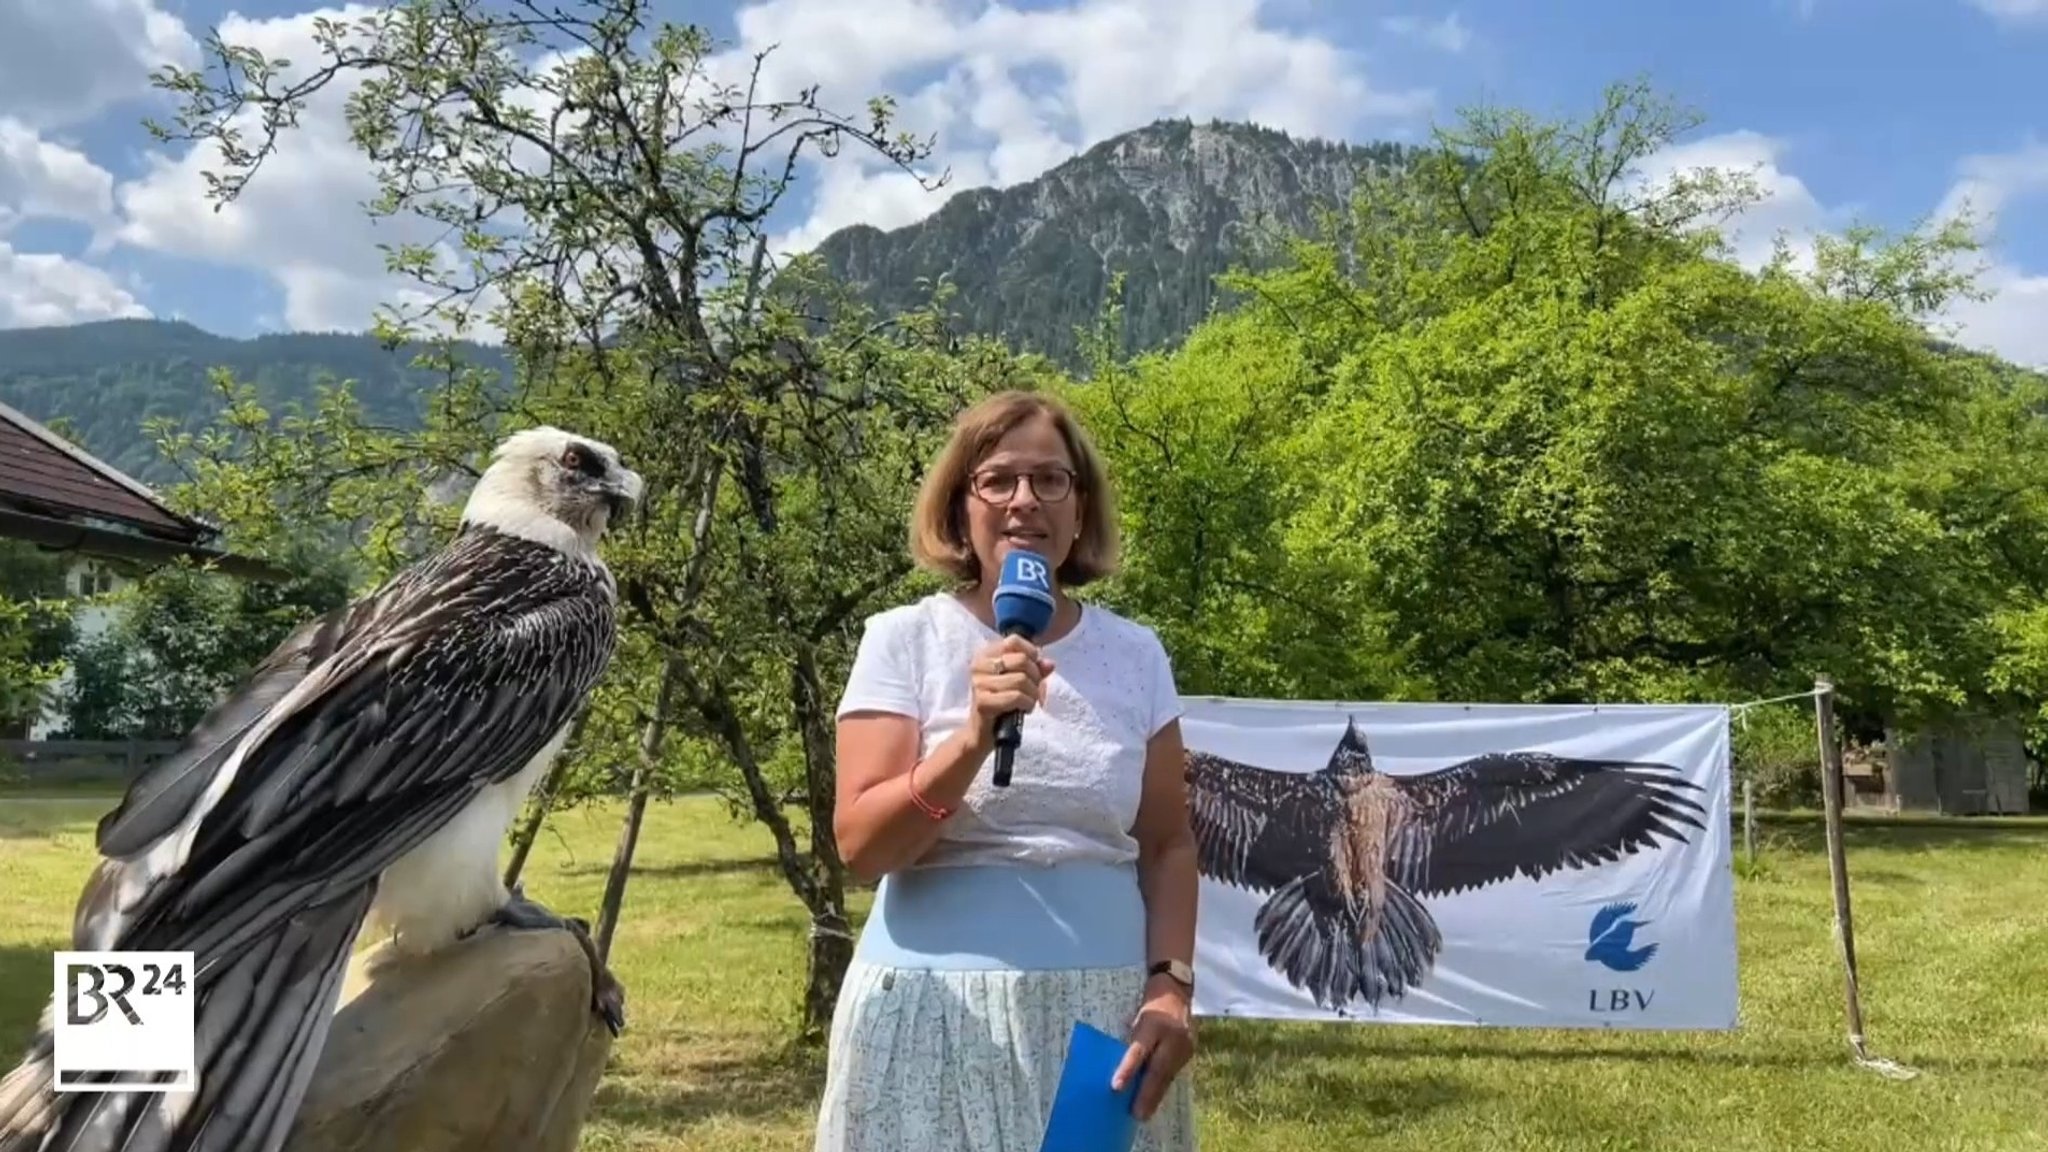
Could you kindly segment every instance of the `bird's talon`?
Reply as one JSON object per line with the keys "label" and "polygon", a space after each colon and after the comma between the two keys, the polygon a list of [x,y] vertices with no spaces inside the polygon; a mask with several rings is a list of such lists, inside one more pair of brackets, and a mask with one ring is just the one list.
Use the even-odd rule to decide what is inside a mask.
{"label": "bird's talon", "polygon": [[603,1019],[614,1038],[620,1034],[625,1025],[625,991],[598,955],[588,920],[581,917],[564,917],[523,896],[514,886],[512,898],[493,915],[492,922],[521,930],[566,930],[574,936],[590,964],[592,975],[592,1009]]}
{"label": "bird's talon", "polygon": [[590,965],[592,976],[592,1008],[603,1020],[614,1039],[620,1034],[625,1026],[625,990],[600,957],[586,921],[579,918],[570,918],[567,923],[583,950]]}
{"label": "bird's talon", "polygon": [[513,897],[496,911],[491,918],[492,922],[516,929],[529,930],[561,929],[569,927],[569,922],[546,907],[515,892]]}
{"label": "bird's talon", "polygon": [[599,989],[593,997],[593,1008],[604,1021],[611,1035],[616,1039],[625,1027],[625,990],[607,970],[594,970],[593,975],[599,984]]}

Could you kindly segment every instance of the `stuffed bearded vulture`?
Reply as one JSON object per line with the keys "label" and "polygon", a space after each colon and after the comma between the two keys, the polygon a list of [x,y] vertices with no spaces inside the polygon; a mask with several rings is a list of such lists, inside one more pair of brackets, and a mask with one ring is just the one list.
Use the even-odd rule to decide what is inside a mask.
{"label": "stuffed bearded vulture", "polygon": [[532,786],[542,777],[615,649],[616,582],[596,549],[609,524],[642,497],[642,481],[608,446],[549,427],[515,433],[497,447],[449,544],[362,599],[301,627],[194,728],[174,754],[145,772],[97,828],[102,858],[78,902],[74,948],[194,952],[197,1083],[194,1092],[54,1092],[49,1014],[23,1062],[0,1083],[0,1152],[276,1152],[287,1136],[320,1055],[354,943],[368,926],[403,956],[431,953],[490,923],[575,931],[593,965],[593,1006],[615,1034],[623,1023],[623,997],[579,923],[564,920],[501,884],[498,849]]}

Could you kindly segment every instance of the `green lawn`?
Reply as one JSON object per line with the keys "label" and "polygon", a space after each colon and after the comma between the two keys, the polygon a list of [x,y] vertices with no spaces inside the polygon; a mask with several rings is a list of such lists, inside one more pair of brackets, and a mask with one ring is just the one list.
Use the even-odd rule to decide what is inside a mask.
{"label": "green lawn", "polygon": [[[1854,825],[1849,847],[1866,1016],[1874,1052],[1920,1069],[1919,1079],[1897,1083],[1849,1063],[1826,867],[1817,823],[1788,820],[1766,826],[1763,870],[1738,882],[1743,1026],[1733,1034],[1687,1035],[1205,1023],[1196,1068],[1204,1152],[1591,1150],[1990,1150],[2048,1148],[2048,826],[2011,821],[1988,827]],[[769,864],[767,838],[730,820],[716,801],[688,800],[651,810],[613,959],[630,992],[631,1021],[588,1126],[585,1148],[692,1152],[806,1149],[819,1064],[780,1055],[801,973],[804,918]],[[11,913],[0,926],[0,1042],[12,1048],[31,1026],[47,990],[47,954],[65,935],[74,894],[89,865],[91,823],[108,801],[70,797],[36,802],[0,796],[0,892]],[[536,849],[527,884],[534,896],[566,911],[594,911],[618,825],[611,810],[566,813]]]}

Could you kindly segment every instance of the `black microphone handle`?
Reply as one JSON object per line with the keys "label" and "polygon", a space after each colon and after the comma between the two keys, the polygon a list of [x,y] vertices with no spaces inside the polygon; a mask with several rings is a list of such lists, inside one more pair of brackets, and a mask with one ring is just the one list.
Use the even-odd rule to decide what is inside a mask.
{"label": "black microphone handle", "polygon": [[1005,788],[1009,786],[1014,762],[1015,751],[1021,739],[1021,727],[1022,713],[1012,712],[999,716],[996,727],[995,765],[992,778],[994,787]]}
{"label": "black microphone handle", "polygon": [[[1007,788],[1010,784],[1016,749],[1021,741],[1022,712],[1010,712],[999,717],[995,727],[996,748],[992,784],[999,788]],[[1001,630],[1003,636],[1018,635],[1030,640],[1036,631],[1012,622]]]}

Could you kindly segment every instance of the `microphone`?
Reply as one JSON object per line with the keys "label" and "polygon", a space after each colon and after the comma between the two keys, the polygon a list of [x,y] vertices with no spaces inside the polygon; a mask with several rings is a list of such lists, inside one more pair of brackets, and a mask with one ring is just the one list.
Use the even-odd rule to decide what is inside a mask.
{"label": "microphone", "polygon": [[[1013,549],[1006,554],[993,597],[993,609],[998,630],[1003,636],[1016,635],[1031,641],[1050,624],[1056,608],[1050,564],[1041,556],[1029,551]],[[1021,739],[1021,712],[1010,712],[999,717],[995,728],[996,746],[993,786],[1009,787],[1016,749]]]}

